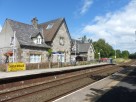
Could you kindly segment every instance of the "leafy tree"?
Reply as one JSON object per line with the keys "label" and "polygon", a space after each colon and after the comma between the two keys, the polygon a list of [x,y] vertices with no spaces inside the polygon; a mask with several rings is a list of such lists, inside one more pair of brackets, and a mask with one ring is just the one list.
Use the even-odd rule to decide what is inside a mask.
{"label": "leafy tree", "polygon": [[85,34],[82,38],[82,43],[85,43],[87,40],[87,38]]}
{"label": "leafy tree", "polygon": [[117,58],[121,58],[122,57],[122,53],[119,49],[117,50],[116,51],[116,56]]}
{"label": "leafy tree", "polygon": [[92,43],[92,39],[86,37],[86,35],[85,35],[81,38],[81,42],[84,43]]}
{"label": "leafy tree", "polygon": [[95,57],[98,58],[99,57],[98,54],[100,51],[101,57],[112,57],[114,55],[114,51],[112,47],[112,46],[107,43],[106,43],[104,39],[99,39],[98,41],[94,42],[93,43],[94,48],[96,53],[95,52]]}
{"label": "leafy tree", "polygon": [[92,39],[89,38],[88,41],[88,43],[92,43]]}
{"label": "leafy tree", "polygon": [[[99,59],[97,58],[99,58],[98,52],[99,54],[99,51],[101,56],[99,57],[103,57],[104,59],[104,57],[108,58],[113,57],[111,58],[115,58],[115,51],[112,46],[107,43],[106,43],[104,39],[99,39],[98,41],[92,42],[92,39],[88,39],[85,34],[82,38],[82,43],[87,43],[85,42],[89,43],[93,43],[93,44],[95,51],[95,58]],[[122,51],[122,53],[119,49],[117,50],[116,51],[116,58],[128,58],[129,57],[129,53],[128,51]],[[131,57],[132,56],[133,58],[133,55],[130,56]]]}
{"label": "leafy tree", "polygon": [[123,58],[127,59],[129,56],[129,52],[125,50],[126,51],[122,51],[122,58]]}

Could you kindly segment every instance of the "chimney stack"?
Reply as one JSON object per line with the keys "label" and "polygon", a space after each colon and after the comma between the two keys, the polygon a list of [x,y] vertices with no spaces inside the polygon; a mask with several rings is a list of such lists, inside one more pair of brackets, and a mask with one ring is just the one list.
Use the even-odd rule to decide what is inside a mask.
{"label": "chimney stack", "polygon": [[38,29],[38,21],[36,17],[31,20],[32,24],[35,29]]}

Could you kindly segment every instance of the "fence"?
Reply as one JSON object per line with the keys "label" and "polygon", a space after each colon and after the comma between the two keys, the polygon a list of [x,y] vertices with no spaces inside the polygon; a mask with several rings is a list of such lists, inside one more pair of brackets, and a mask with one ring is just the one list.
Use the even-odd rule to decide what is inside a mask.
{"label": "fence", "polygon": [[[81,65],[94,64],[99,62],[97,60],[93,60],[91,61],[80,61],[68,63],[60,63],[62,62],[56,63],[51,63],[51,68],[58,68],[62,67],[75,66]],[[26,63],[26,70],[40,69],[45,69],[49,68],[49,63],[47,62],[45,63]],[[7,64],[0,64],[0,71],[6,71],[7,69]]]}

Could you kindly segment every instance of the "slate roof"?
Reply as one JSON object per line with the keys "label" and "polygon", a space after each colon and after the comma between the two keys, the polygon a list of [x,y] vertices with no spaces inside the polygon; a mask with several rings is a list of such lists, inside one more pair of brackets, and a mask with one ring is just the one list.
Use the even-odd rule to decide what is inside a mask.
{"label": "slate roof", "polygon": [[76,53],[79,53],[78,48],[78,46],[81,42],[82,44],[82,42],[78,40],[72,39],[72,49],[71,53],[75,53],[75,40],[76,42]]}
{"label": "slate roof", "polygon": [[[48,42],[52,41],[60,27],[64,20],[65,22],[65,19],[63,18],[59,18],[48,22],[43,23],[38,25],[40,29],[42,26],[43,30],[43,36],[46,42]],[[50,29],[46,29],[49,24],[53,24],[52,28]]]}
{"label": "slate roof", "polygon": [[83,44],[79,44],[78,49],[79,53],[87,53],[89,48],[90,48],[91,44],[92,43],[81,43]]}
{"label": "slate roof", "polygon": [[[42,34],[45,41],[46,42],[51,42],[55,36],[61,25],[64,20],[64,18],[60,18],[58,19],[57,19],[47,22],[40,24],[38,24],[38,29],[35,29],[33,26],[33,25],[23,23],[9,19],[6,20],[9,22],[9,23],[13,31],[16,31],[16,36],[21,46],[22,45],[32,46],[39,47],[44,47],[49,48],[51,47],[46,44],[47,43],[39,44],[34,44],[34,43],[31,38],[37,36],[37,34],[41,33]],[[53,24],[53,27],[50,29],[46,29],[49,24]]]}
{"label": "slate roof", "polygon": [[[87,53],[89,48],[90,48],[91,44],[92,43],[83,43],[79,40],[76,40],[76,53]],[[72,39],[72,44],[75,45],[75,39]],[[72,51],[72,53],[75,53],[75,51]]]}

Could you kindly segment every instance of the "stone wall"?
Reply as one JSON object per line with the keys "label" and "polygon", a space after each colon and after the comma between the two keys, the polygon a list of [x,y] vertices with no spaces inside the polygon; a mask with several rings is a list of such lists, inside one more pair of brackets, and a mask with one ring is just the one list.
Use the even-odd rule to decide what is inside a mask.
{"label": "stone wall", "polygon": [[94,51],[92,46],[92,44],[88,50],[87,56],[87,60],[89,60],[87,61],[94,60]]}
{"label": "stone wall", "polygon": [[[71,54],[71,38],[69,34],[67,28],[66,30],[66,25],[67,24],[63,23],[60,28],[55,37],[52,43],[52,48],[53,52],[58,52],[59,51],[64,52],[65,56],[65,62],[70,62]],[[54,59],[53,62],[57,62],[57,58],[52,58]],[[61,40],[60,42],[61,37],[63,40],[64,41]]]}
{"label": "stone wall", "polygon": [[22,49],[21,57],[21,61],[26,63],[30,63],[30,54],[37,54],[41,55],[41,61],[44,62],[48,62],[48,57],[47,56],[48,52],[46,50],[42,50],[36,49],[38,50],[26,49]]}

